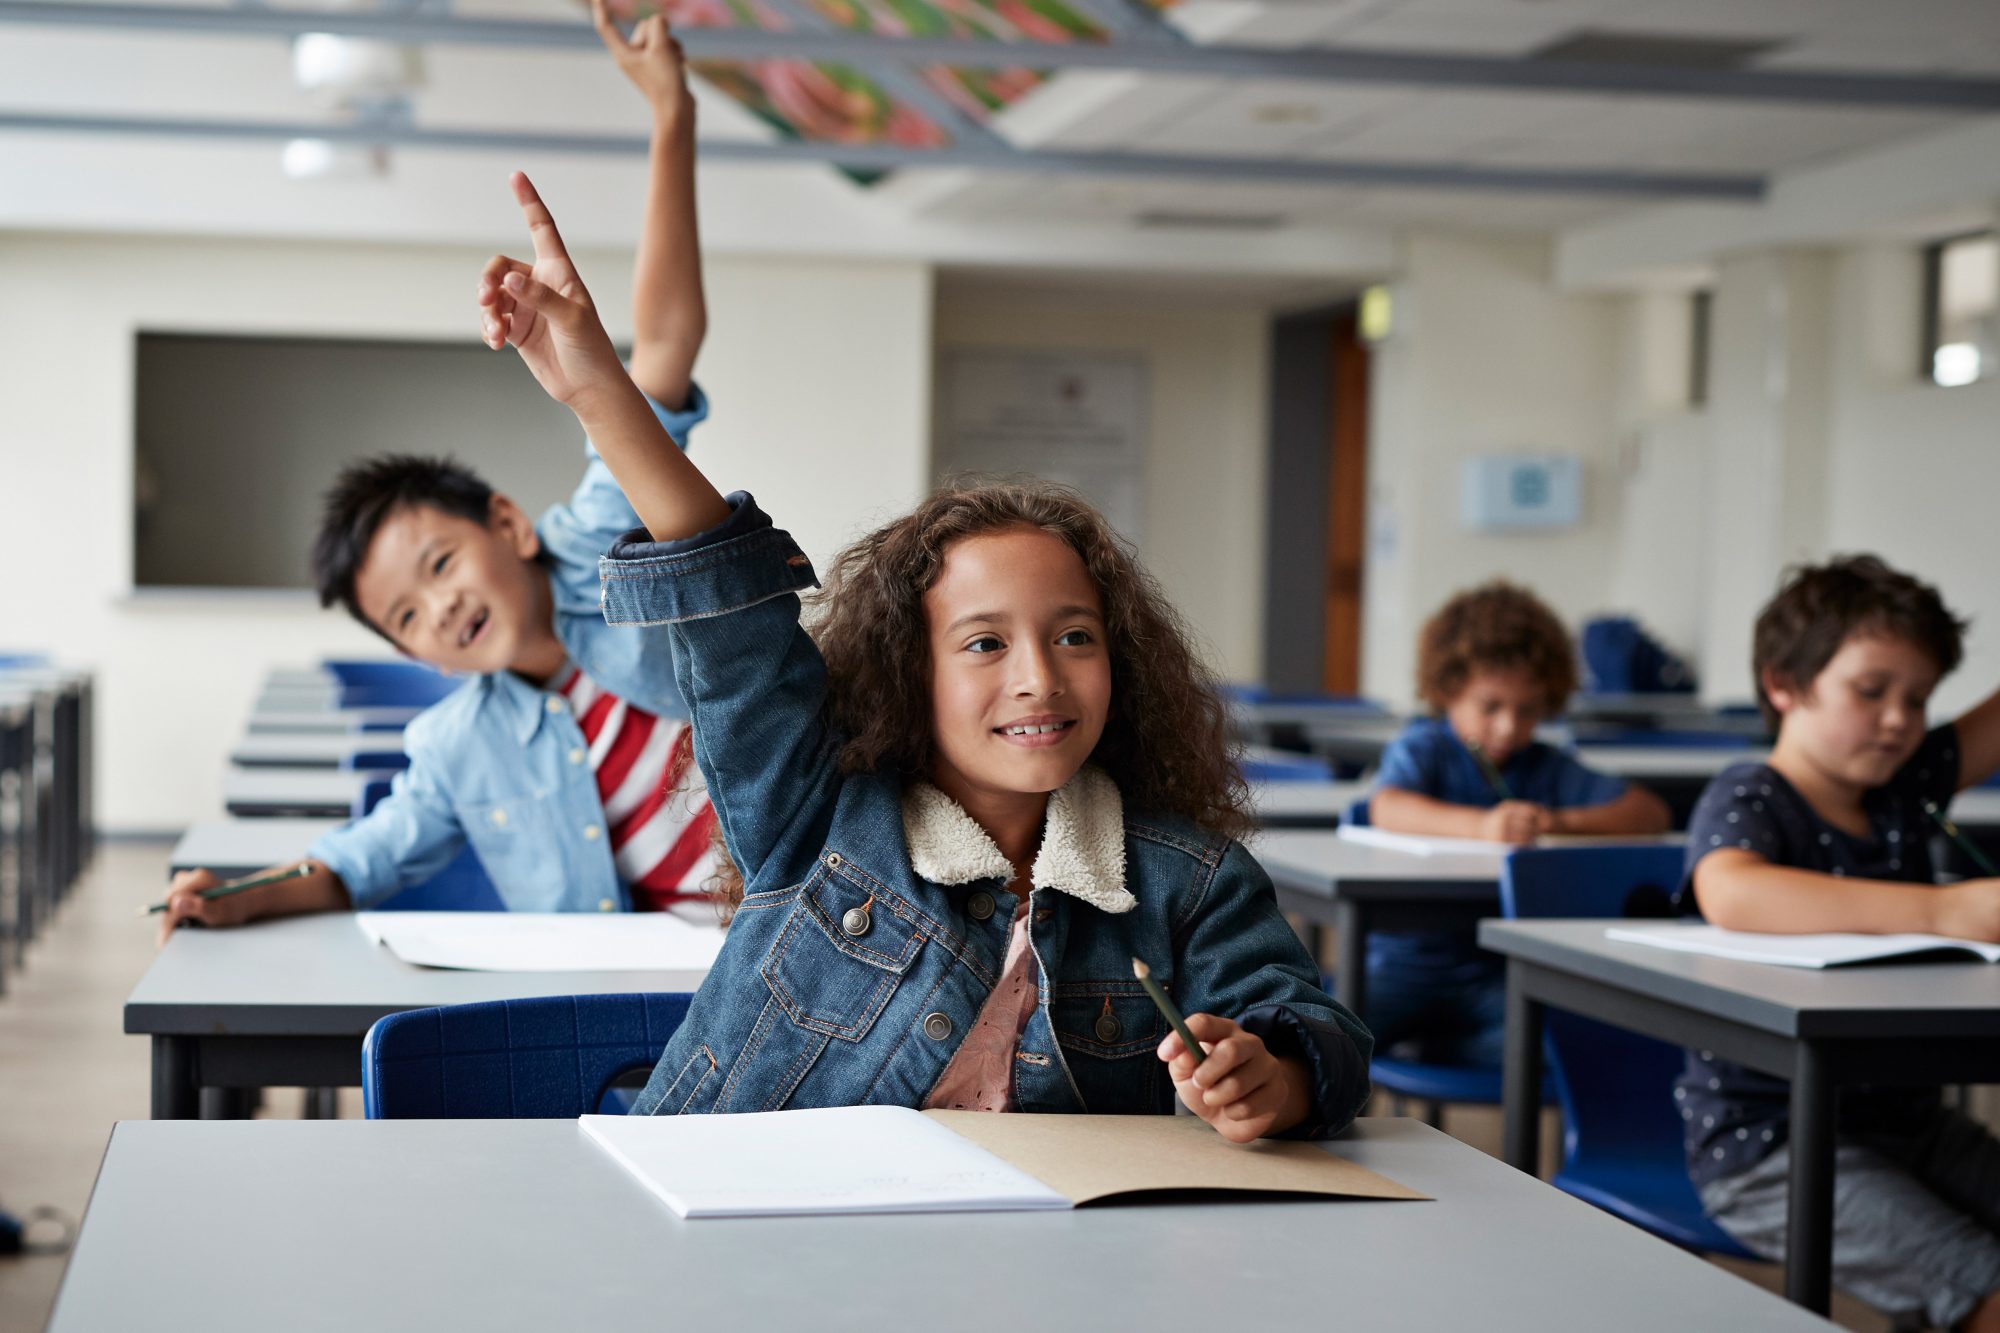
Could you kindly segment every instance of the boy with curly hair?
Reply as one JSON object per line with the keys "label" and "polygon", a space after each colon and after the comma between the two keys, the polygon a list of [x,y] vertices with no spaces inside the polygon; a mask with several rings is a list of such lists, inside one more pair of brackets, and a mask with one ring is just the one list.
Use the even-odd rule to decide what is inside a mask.
{"label": "boy with curly hair", "polygon": [[[1571,754],[1534,739],[1539,723],[1561,712],[1578,679],[1572,641],[1554,612],[1524,588],[1499,579],[1455,595],[1420,632],[1417,690],[1435,716],[1413,721],[1385,750],[1369,804],[1369,822],[1388,831],[1527,844],[1544,835],[1648,835],[1667,831],[1670,813],[1662,800],[1642,788],[1587,768]],[[1368,1022],[1382,1050],[1413,1042],[1420,1058],[1451,1063],[1498,1066],[1504,1022],[1504,967],[1500,959],[1477,948],[1471,930],[1371,933],[1367,961]]]}
{"label": "boy with curly hair", "polygon": [[[1767,762],[1727,768],[1708,785],[1690,820],[1684,901],[1690,894],[1707,920],[1722,928],[1771,933],[1928,933],[2000,943],[2000,878],[1937,886],[1929,843],[1939,826],[1932,812],[2000,769],[2000,692],[1954,721],[1926,729],[1927,703],[1938,682],[1961,661],[1963,628],[1933,588],[1869,555],[1794,570],[1757,619],[1752,660],[1761,705],[1778,738]],[[1919,1314],[1929,1327],[2000,1330],[2000,1140],[1962,1113],[1943,1108],[1935,1088],[1861,1087],[1844,1089],[1837,1114],[1832,1269],[1835,1283],[1899,1320]],[[1788,1198],[1789,1083],[1692,1050],[1676,1090],[1691,1177],[1714,1220],[1749,1249],[1778,1261],[1785,1257]]]}

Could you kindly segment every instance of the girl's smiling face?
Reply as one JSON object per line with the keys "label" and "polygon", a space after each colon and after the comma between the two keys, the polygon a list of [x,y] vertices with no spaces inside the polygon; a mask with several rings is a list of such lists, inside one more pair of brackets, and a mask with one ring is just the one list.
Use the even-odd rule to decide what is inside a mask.
{"label": "girl's smiling face", "polygon": [[930,656],[930,694],[933,747],[932,782],[972,813],[1023,795],[1045,795],[1064,784],[1088,759],[1103,734],[1111,697],[1111,667],[1101,601],[1081,558],[1064,540],[1040,529],[1022,526],[961,539],[947,550],[940,575],[923,597]]}

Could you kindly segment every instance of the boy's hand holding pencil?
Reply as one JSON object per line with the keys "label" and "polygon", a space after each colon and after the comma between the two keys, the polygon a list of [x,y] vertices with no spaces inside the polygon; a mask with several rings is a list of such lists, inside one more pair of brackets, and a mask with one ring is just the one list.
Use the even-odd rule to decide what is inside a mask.
{"label": "boy's hand holding pencil", "polygon": [[1169,1074],[1183,1103],[1230,1142],[1245,1143],[1289,1129],[1303,1121],[1310,1108],[1307,1073],[1298,1061],[1276,1057],[1259,1037],[1229,1019],[1201,1012],[1182,1018],[1142,961],[1134,959],[1134,972],[1174,1029],[1157,1049],[1158,1057],[1169,1064]]}

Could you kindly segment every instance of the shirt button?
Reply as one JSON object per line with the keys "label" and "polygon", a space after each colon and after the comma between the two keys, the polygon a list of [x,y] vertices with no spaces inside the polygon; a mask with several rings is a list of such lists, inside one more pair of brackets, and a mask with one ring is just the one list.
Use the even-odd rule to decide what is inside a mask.
{"label": "shirt button", "polygon": [[867,934],[872,924],[870,915],[866,908],[857,907],[847,910],[842,916],[841,925],[844,932],[850,936],[858,938]]}
{"label": "shirt button", "polygon": [[1122,1034],[1122,1023],[1113,1013],[1105,1012],[1098,1017],[1094,1025],[1094,1034],[1099,1042],[1109,1044],[1116,1042]]}
{"label": "shirt button", "polygon": [[942,1012],[934,1011],[923,1018],[923,1027],[925,1034],[933,1040],[942,1042],[952,1035],[954,1026],[950,1017]]}
{"label": "shirt button", "polygon": [[585,825],[582,831],[583,835],[586,840],[595,840],[601,835],[601,830],[599,826],[595,824]]}
{"label": "shirt button", "polygon": [[559,697],[551,696],[545,700],[545,708],[547,712],[553,714],[561,712],[564,706],[564,701]]}
{"label": "shirt button", "polygon": [[570,749],[569,756],[569,762],[573,765],[581,765],[587,757],[587,752],[582,748],[579,747]]}
{"label": "shirt button", "polygon": [[599,900],[598,909],[602,912],[612,912],[616,910],[616,903],[614,899],[607,897]]}
{"label": "shirt button", "polygon": [[984,891],[979,891],[971,894],[967,901],[967,913],[974,921],[985,922],[994,915],[996,903],[991,893]]}
{"label": "shirt button", "polygon": [[491,812],[491,822],[497,827],[503,827],[507,822],[507,815],[505,809],[497,808]]}

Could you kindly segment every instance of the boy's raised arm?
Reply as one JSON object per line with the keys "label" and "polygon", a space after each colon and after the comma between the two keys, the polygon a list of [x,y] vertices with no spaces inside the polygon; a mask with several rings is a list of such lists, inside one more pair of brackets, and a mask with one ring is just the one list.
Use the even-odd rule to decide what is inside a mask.
{"label": "boy's raised arm", "polygon": [[636,260],[633,291],[634,341],[630,363],[631,377],[643,392],[671,410],[686,405],[692,384],[692,368],[706,333],[706,309],[702,282],[695,186],[695,105],[687,85],[684,53],[661,14],[638,23],[628,41],[612,20],[604,0],[592,0],[596,30],[625,75],[645,98],[651,111],[652,135],[647,195]]}
{"label": "boy's raised arm", "polygon": [[525,175],[516,171],[510,182],[531,234],[535,261],[531,265],[502,254],[489,261],[476,288],[484,341],[493,349],[512,344],[546,392],[574,412],[655,541],[671,541],[693,536],[721,523],[730,513],[729,505],[672,441],[620,361],[547,208]]}
{"label": "boy's raised arm", "polygon": [[1996,692],[1956,720],[1960,753],[1960,769],[1958,784],[1960,789],[1980,784],[2000,770],[2000,690]]}

